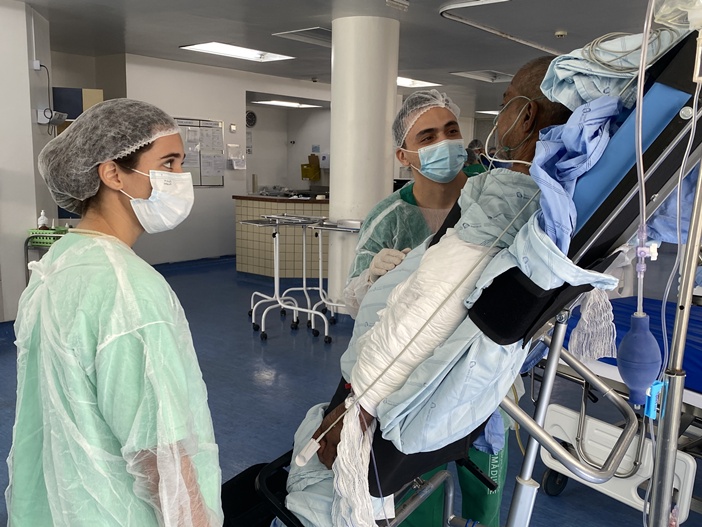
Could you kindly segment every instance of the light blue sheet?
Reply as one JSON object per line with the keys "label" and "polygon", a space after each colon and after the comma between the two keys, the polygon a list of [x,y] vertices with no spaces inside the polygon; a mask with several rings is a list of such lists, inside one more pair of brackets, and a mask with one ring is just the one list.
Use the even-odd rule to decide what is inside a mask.
{"label": "light blue sheet", "polygon": [[530,174],[541,190],[540,202],[541,208],[540,225],[563,253],[567,255],[577,219],[577,211],[572,197],[577,180],[588,172],[601,158],[610,139],[611,125],[620,112],[620,100],[614,97],[605,96],[577,108],[565,124],[548,127],[540,132],[534,159],[530,168]]}
{"label": "light blue sheet", "polygon": [[[626,108],[632,108],[635,104],[637,68],[641,57],[640,49],[642,38],[641,33],[610,40],[598,49],[597,55],[601,62],[610,62],[614,67],[627,68],[629,71],[615,71],[588,59],[582,49],[577,49],[568,54],[557,57],[552,61],[541,85],[542,92],[552,101],[560,102],[572,110],[604,95],[617,96],[621,98]],[[662,31],[649,45],[648,55],[650,64],[651,59],[673,46],[686,32],[671,29]],[[623,55],[622,51],[630,51],[629,55]]]}

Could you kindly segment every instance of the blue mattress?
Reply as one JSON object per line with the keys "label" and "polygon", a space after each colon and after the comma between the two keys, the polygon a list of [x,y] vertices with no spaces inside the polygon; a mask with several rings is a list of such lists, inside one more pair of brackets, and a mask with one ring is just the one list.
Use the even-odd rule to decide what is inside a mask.
{"label": "blue mattress", "polygon": [[[693,305],[691,309],[683,363],[686,374],[685,388],[702,394],[702,306]],[[612,300],[615,326],[617,330],[616,342],[618,346],[630,326],[630,317],[636,310],[637,298],[635,297]],[[661,318],[662,301],[644,298],[644,310],[650,318],[650,328],[652,333],[658,341],[663,354],[663,344]],[[668,302],[666,312],[667,339],[671,342],[674,323],[677,307],[676,303]],[[567,347],[567,340],[579,317],[579,310],[572,315],[566,335],[566,349]],[[616,359],[604,358],[601,361],[616,365]]]}

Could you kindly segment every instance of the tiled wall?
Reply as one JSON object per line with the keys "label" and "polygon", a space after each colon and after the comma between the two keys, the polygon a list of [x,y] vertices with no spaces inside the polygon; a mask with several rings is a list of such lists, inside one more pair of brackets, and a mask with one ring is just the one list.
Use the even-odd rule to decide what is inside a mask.
{"label": "tiled wall", "polygon": [[[236,259],[237,271],[246,272],[274,277],[272,228],[240,224],[241,220],[260,219],[263,215],[281,214],[328,217],[329,203],[316,203],[312,201],[291,201],[281,202],[235,199],[236,227]],[[279,230],[280,265],[280,277],[303,277],[303,228],[299,226],[281,226]],[[306,255],[307,261],[306,274],[308,278],[319,278],[319,242],[314,230],[306,227]],[[324,233],[322,250],[323,266],[326,272],[328,247],[327,233]]]}

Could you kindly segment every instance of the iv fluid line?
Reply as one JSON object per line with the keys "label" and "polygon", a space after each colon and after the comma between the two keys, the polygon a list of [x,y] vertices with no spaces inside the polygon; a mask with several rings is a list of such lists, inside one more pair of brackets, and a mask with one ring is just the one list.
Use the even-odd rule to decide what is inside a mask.
{"label": "iv fluid line", "polygon": [[643,278],[646,267],[644,250],[647,239],[646,228],[646,195],[643,160],[642,133],[643,97],[648,51],[648,45],[653,15],[653,0],[649,0],[647,8],[642,37],[642,45],[637,86],[635,117],[635,143],[637,175],[639,184],[639,204],[640,222],[637,234],[637,263],[636,267],[638,280],[637,287],[637,314],[643,316]]}

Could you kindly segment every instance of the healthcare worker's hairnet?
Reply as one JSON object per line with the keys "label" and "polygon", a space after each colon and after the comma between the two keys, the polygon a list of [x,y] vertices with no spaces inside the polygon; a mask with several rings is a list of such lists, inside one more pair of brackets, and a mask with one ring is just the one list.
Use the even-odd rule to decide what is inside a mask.
{"label": "healthcare worker's hairnet", "polygon": [[85,111],[62,133],[47,144],[39,155],[38,162],[39,171],[46,183],[55,202],[61,207],[72,212],[81,213],[81,202],[97,193],[100,182],[97,167],[104,162],[124,157],[161,137],[178,133],[179,129],[172,117],[152,104],[130,99],[113,99],[98,104]]}
{"label": "healthcare worker's hairnet", "polygon": [[483,142],[479,139],[474,139],[468,144],[467,149],[474,150],[474,151],[480,149],[480,150],[484,150],[484,146]]}
{"label": "healthcare worker's hairnet", "polygon": [[445,93],[439,93],[436,89],[415,92],[406,98],[401,109],[394,120],[392,128],[394,145],[396,147],[402,147],[409,131],[420,116],[432,108],[446,108],[450,111],[458,118],[460,114],[460,110]]}

